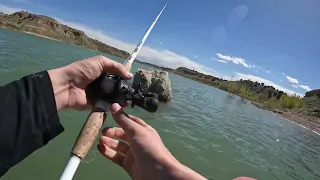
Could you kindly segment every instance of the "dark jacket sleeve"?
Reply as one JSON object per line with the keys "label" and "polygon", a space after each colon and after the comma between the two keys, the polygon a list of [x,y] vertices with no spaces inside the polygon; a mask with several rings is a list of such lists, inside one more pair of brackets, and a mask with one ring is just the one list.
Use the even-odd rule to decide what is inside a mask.
{"label": "dark jacket sleeve", "polygon": [[34,152],[36,150],[47,144],[51,140],[58,135],[64,130],[59,120],[51,81],[47,71],[41,72],[29,75],[0,87],[0,177],[8,171],[12,167]]}

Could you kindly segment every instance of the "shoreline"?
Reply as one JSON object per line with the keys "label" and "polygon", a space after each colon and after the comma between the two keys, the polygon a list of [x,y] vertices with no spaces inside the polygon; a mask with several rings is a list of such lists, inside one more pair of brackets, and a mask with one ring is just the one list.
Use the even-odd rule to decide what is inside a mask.
{"label": "shoreline", "polygon": [[244,99],[254,106],[260,109],[270,112],[279,117],[299,126],[309,130],[314,133],[318,135],[320,135],[320,117],[313,116],[309,114],[306,114],[306,111],[293,109],[282,109],[284,110],[276,109],[268,109],[264,107],[261,103],[253,101],[242,96],[238,94],[234,94],[230,92],[220,88],[218,88],[215,86],[213,86],[204,82],[198,81],[187,76],[184,76],[179,73],[171,72],[169,72],[178,75],[187,79],[189,79],[218,89],[239,97]]}
{"label": "shoreline", "polygon": [[264,108],[262,104],[256,102],[250,101],[251,104],[256,107],[263,110],[268,111],[279,117],[288,121],[305,129],[309,130],[314,133],[318,135],[320,135],[320,118],[303,113],[303,111],[295,110],[290,110],[268,109]]}
{"label": "shoreline", "polygon": [[[268,109],[264,108],[263,105],[258,102],[255,102],[245,98],[248,101],[257,108],[268,111],[273,113],[279,117],[284,119],[292,123],[309,130],[318,135],[320,135],[320,118],[306,114],[303,113],[296,110],[286,110]],[[47,39],[53,40],[59,42],[65,42],[60,40],[46,36],[40,34],[27,31],[24,31],[14,30],[15,31],[24,33]],[[180,76],[185,77],[179,74],[180,73],[169,72]],[[190,78],[184,77],[191,80],[196,81],[196,80]],[[147,64],[146,63],[138,61],[140,62],[138,63],[145,64]],[[5,27],[1,27],[10,30],[12,30]],[[74,45],[74,44],[66,42],[64,43],[66,43]],[[93,50],[89,48],[88,48],[86,49]],[[234,94],[234,95],[239,96],[239,95]],[[229,93],[231,92],[225,91]],[[162,69],[161,67],[158,68]],[[157,65],[152,65],[155,66]]]}
{"label": "shoreline", "polygon": [[46,36],[36,33],[28,31],[23,31],[12,29],[5,27],[0,27],[1,28],[14,31],[23,33],[33,35],[35,36],[44,38],[60,42],[64,42],[63,41],[53,38]]}
{"label": "shoreline", "polygon": [[36,33],[31,32],[27,31],[17,31],[20,32],[32,35],[44,38],[56,41],[61,42],[65,42],[51,37],[50,37]]}

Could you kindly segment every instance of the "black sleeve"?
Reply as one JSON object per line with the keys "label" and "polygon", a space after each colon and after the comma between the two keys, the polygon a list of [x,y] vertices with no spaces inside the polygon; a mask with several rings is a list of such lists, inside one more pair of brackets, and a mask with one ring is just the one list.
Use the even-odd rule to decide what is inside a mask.
{"label": "black sleeve", "polygon": [[60,123],[56,107],[51,81],[47,71],[41,72],[29,75],[5,85],[0,87],[0,177],[8,171],[12,167],[34,152],[36,150],[47,144],[52,139],[64,131],[63,127]]}

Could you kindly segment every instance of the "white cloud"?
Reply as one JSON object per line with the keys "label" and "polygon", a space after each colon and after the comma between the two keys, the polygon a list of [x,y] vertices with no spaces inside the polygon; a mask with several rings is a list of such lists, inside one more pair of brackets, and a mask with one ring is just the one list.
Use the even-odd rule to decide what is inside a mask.
{"label": "white cloud", "polygon": [[[185,67],[207,74],[213,75],[215,76],[219,76],[215,70],[206,67],[186,57],[165,49],[155,49],[148,46],[144,46],[139,53],[137,58],[143,61],[158,65],[172,68]],[[136,48],[136,44],[129,43],[112,37],[105,34],[100,30],[94,29],[85,25],[73,22],[69,22],[55,17],[55,19],[61,23],[85,32],[85,34],[92,38],[97,39],[109,45],[126,51],[130,53]]]}
{"label": "white cloud", "polygon": [[11,14],[18,11],[19,11],[23,10],[19,8],[14,8],[10,7],[0,4],[0,12],[2,12],[6,14]]}
{"label": "white cloud", "polygon": [[227,61],[218,59],[211,57],[210,58],[210,59],[223,63],[229,63]]}
{"label": "white cloud", "polygon": [[216,60],[216,61],[224,63],[227,63],[227,61],[221,60]]}
{"label": "white cloud", "polygon": [[258,65],[252,65],[252,68],[256,68],[257,70],[262,71],[269,73],[272,73],[268,70],[267,70],[264,68]]}
{"label": "white cloud", "polygon": [[243,67],[251,68],[252,66],[247,64],[245,59],[238,57],[232,57],[227,55],[223,55],[219,53],[216,54],[217,56],[220,60],[229,61],[233,62],[235,64],[239,64],[245,66]]}
{"label": "white cloud", "polygon": [[288,81],[288,82],[292,83],[292,87],[298,88],[299,87],[307,91],[311,91],[311,88],[309,86],[305,85],[298,84],[300,83],[298,79],[294,78],[289,76],[284,73],[281,74],[285,75]]}
{"label": "white cloud", "polygon": [[162,45],[164,43],[160,42],[158,42]]}
{"label": "white cloud", "polygon": [[252,81],[258,81],[256,82],[264,83],[266,85],[273,86],[273,87],[286,93],[289,95],[292,95],[296,93],[298,95],[299,95],[303,97],[303,95],[294,91],[281,86],[267,79],[249,74],[236,73],[234,77],[234,80],[245,79],[250,79]]}
{"label": "white cloud", "polygon": [[269,70],[268,70],[258,65],[251,65],[251,67],[257,69],[253,71],[257,72],[260,71],[261,71],[265,72],[269,74],[274,74]]}
{"label": "white cloud", "polygon": [[308,86],[304,85],[300,85],[301,88],[306,90],[307,91],[311,91],[311,88]]}
{"label": "white cloud", "polygon": [[286,77],[288,81],[289,82],[295,84],[299,84],[299,81],[295,78],[289,77],[291,76],[286,76]]}

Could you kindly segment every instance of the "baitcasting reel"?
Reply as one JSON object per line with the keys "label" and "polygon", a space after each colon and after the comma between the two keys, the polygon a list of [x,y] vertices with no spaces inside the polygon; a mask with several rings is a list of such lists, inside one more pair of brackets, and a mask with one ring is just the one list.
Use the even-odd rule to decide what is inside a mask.
{"label": "baitcasting reel", "polygon": [[116,75],[107,73],[102,75],[101,75],[98,80],[98,84],[100,85],[100,89],[102,90],[101,99],[102,99],[110,103],[117,103],[121,106],[122,106],[126,105],[128,101],[131,101],[131,106],[132,108],[136,105],[144,109],[149,112],[156,112],[159,106],[158,96],[154,93],[148,92],[144,89],[141,89],[141,85],[138,89],[135,89],[131,87],[120,77]]}

